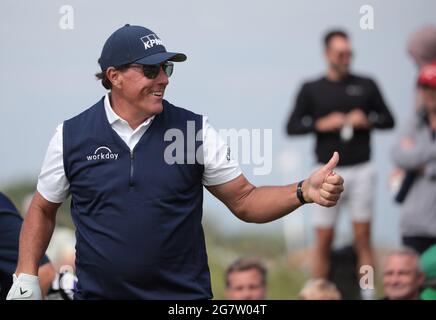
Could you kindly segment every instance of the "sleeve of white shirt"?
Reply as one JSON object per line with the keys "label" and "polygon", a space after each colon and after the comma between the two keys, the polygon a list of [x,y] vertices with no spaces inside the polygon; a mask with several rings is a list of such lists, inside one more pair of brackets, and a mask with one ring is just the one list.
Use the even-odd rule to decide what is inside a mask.
{"label": "sleeve of white shirt", "polygon": [[69,194],[69,183],[64,171],[63,154],[63,124],[59,124],[56,131],[49,144],[44,160],[41,171],[38,178],[37,189],[41,196],[47,200],[54,203],[61,203],[65,201]]}
{"label": "sleeve of white shirt", "polygon": [[231,157],[230,148],[218,133],[210,124],[207,117],[203,115],[203,144],[204,162],[203,185],[210,186],[222,184],[230,181],[242,174],[240,167],[236,159]]}

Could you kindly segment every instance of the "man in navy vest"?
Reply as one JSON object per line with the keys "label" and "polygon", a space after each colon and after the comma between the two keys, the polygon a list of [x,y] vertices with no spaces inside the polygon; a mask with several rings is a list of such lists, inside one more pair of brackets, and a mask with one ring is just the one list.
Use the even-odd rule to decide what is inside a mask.
{"label": "man in navy vest", "polygon": [[[20,255],[14,284],[9,293],[8,299],[21,299],[19,287],[36,291],[38,284],[21,283],[21,277],[37,274],[37,262],[48,245],[55,223],[56,211],[67,196],[71,195],[71,212],[76,228],[76,266],[78,283],[74,299],[212,299],[211,285],[202,225],[203,185],[238,217],[245,222],[264,223],[278,219],[293,211],[305,203],[316,203],[323,206],[335,206],[343,189],[343,179],[333,171],[340,157],[336,152],[329,163],[300,183],[274,187],[254,187],[242,174],[238,164],[230,155],[230,150],[205,117],[175,106],[163,99],[168,80],[173,70],[173,62],[186,61],[186,55],[167,51],[161,39],[151,30],[137,26],[125,25],[110,36],[104,45],[99,62],[102,72],[96,75],[110,92],[89,109],[59,125],[50,143],[38,181],[37,190],[24,223],[20,245]],[[179,137],[193,137],[193,141],[180,142]]]}

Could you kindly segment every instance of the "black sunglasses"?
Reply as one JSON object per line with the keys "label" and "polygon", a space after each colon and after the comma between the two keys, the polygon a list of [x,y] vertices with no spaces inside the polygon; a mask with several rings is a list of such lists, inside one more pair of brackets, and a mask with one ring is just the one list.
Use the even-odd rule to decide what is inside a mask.
{"label": "black sunglasses", "polygon": [[160,71],[161,67],[168,78],[172,75],[174,67],[173,63],[169,61],[164,62],[160,64],[148,65],[137,65],[133,64],[128,66],[131,67],[137,67],[142,68],[145,77],[149,79],[155,79],[158,75]]}

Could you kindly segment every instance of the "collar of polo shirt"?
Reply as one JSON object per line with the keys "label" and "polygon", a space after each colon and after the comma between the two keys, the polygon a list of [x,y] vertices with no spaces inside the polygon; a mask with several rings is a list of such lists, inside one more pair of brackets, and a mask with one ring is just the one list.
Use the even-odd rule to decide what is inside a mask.
{"label": "collar of polo shirt", "polygon": [[132,150],[141,137],[145,132],[153,120],[155,116],[153,116],[147,119],[140,125],[134,130],[130,127],[127,121],[123,119],[118,115],[115,112],[111,106],[109,96],[109,92],[104,99],[104,103],[105,111],[108,121],[111,126],[115,131],[126,143],[130,148]]}
{"label": "collar of polo shirt", "polygon": [[[109,93],[105,95],[104,104],[106,113],[108,120],[111,125],[118,121],[128,125],[128,122],[116,114],[111,106],[109,97]],[[149,125],[154,118],[154,114],[153,116],[145,120],[137,129],[140,127]]]}

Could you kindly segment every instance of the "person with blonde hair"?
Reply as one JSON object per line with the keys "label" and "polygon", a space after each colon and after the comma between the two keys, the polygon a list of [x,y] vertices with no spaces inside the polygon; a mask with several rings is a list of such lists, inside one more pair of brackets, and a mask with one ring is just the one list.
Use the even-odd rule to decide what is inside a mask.
{"label": "person with blonde hair", "polygon": [[312,279],[307,282],[302,289],[299,294],[299,299],[302,300],[341,300],[341,294],[337,288],[335,284],[325,279],[320,278],[318,279]]}

